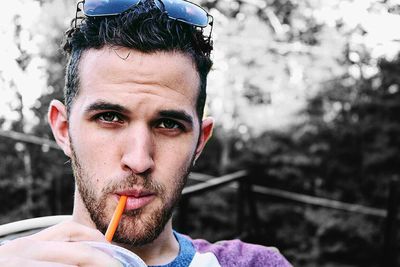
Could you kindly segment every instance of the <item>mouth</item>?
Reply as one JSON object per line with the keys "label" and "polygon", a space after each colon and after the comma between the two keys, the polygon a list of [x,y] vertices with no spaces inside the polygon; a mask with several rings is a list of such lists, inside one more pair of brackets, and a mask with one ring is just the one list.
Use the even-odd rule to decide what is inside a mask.
{"label": "mouth", "polygon": [[125,190],[116,192],[116,200],[119,201],[120,196],[124,195],[127,196],[127,199],[125,207],[125,211],[135,210],[138,209],[142,208],[152,202],[156,196],[156,194],[155,193],[143,190],[138,190],[128,189],[130,190]]}

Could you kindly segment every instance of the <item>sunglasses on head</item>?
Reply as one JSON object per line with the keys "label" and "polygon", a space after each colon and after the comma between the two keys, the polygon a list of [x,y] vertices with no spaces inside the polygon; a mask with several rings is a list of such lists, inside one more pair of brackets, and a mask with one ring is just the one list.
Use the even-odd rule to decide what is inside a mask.
{"label": "sunglasses on head", "polygon": [[[209,14],[201,7],[191,2],[184,0],[154,0],[154,4],[170,18],[196,27],[204,28],[209,25],[211,26],[210,35],[212,30],[213,22],[213,17]],[[113,16],[121,14],[128,11],[141,2],[143,0],[83,0],[78,3],[76,15],[77,15],[81,10],[86,17],[92,17]],[[78,18],[78,15],[75,16]]]}

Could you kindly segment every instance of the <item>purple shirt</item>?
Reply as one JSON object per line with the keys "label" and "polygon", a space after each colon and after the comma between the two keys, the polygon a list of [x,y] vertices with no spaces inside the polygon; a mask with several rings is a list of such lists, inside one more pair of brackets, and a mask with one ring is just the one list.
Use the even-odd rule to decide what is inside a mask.
{"label": "purple shirt", "polygon": [[233,240],[221,241],[214,243],[209,243],[208,241],[200,239],[191,239],[190,237],[174,232],[176,238],[179,243],[180,249],[178,256],[170,263],[159,267],[293,267],[279,252],[276,248],[246,243],[239,240]]}
{"label": "purple shirt", "polygon": [[253,244],[245,243],[239,240],[220,241],[212,244],[204,240],[193,240],[193,244],[197,252],[202,253],[210,252],[215,255],[221,267],[245,266],[252,267],[281,267],[292,266],[279,252],[276,248],[267,247]]}

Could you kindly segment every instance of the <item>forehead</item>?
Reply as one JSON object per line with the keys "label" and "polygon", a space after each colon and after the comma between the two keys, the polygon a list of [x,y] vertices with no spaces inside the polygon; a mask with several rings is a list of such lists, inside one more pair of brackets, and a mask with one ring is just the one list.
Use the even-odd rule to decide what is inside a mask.
{"label": "forehead", "polygon": [[190,105],[195,108],[199,89],[200,80],[193,59],[189,56],[179,52],[166,52],[144,53],[132,49],[124,48],[115,48],[105,47],[101,49],[90,49],[84,52],[80,60],[79,67],[79,92],[77,96],[78,99],[82,97],[118,98],[137,99],[137,95],[143,95],[152,96],[165,99],[165,103],[180,102],[180,105]]}

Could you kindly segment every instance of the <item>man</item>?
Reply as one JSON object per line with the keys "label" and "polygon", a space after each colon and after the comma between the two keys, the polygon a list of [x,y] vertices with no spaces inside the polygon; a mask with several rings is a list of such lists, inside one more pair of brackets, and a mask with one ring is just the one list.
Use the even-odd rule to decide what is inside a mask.
{"label": "man", "polygon": [[[71,56],[66,72],[65,103],[54,100],[50,105],[48,118],[56,141],[71,160],[76,183],[72,220],[49,228],[30,236],[10,241],[0,247],[0,266],[121,266],[118,262],[102,251],[94,249],[79,241],[91,240],[105,242],[104,234],[121,196],[127,196],[127,202],[119,225],[112,242],[133,251],[151,266],[291,266],[276,250],[260,246],[243,243],[237,240],[211,244],[203,240],[194,240],[173,231],[171,217],[192,166],[201,153],[212,132],[213,118],[203,118],[207,75],[211,67],[210,53],[212,49],[210,36],[203,36],[204,27],[212,27],[212,18],[203,9],[189,2],[178,0],[149,1],[145,0],[87,0],[79,5],[72,29],[67,34],[65,49]],[[85,17],[78,17],[82,8]]]}

